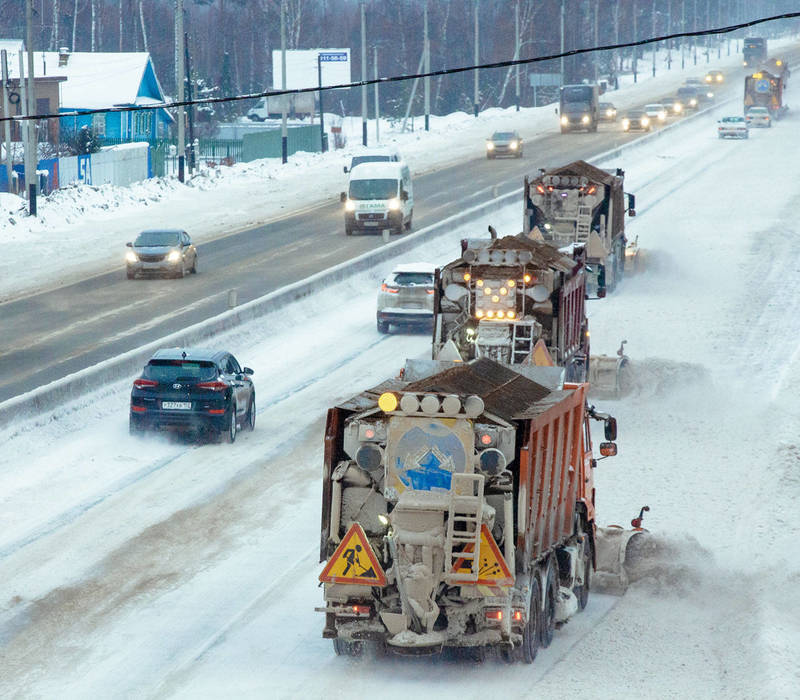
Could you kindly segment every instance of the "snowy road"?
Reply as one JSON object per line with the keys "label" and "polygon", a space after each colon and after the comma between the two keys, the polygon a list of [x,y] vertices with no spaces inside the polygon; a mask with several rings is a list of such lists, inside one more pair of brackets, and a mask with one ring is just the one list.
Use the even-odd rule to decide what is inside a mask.
{"label": "snowy road", "polygon": [[[770,130],[756,131],[748,141],[717,141],[712,116],[627,153],[612,164],[626,169],[626,189],[636,193],[640,213],[630,228],[648,254],[649,268],[606,300],[590,305],[593,350],[611,352],[624,337],[639,369],[640,389],[632,398],[608,406],[620,421],[620,456],[600,464],[596,473],[599,521],[627,523],[644,502],[652,507],[646,524],[674,549],[671,560],[620,598],[594,595],[586,612],[570,621],[532,666],[476,665],[455,658],[358,660],[337,659],[322,635],[321,594],[317,588],[322,422],[327,406],[395,373],[405,358],[427,353],[427,336],[379,336],[374,328],[374,291],[382,270],[352,280],[220,339],[257,372],[259,421],[254,434],[242,434],[234,446],[188,444],[179,440],[135,439],[127,436],[127,384],[112,386],[55,414],[7,430],[0,462],[0,695],[12,697],[406,697],[485,698],[507,683],[516,697],[797,698],[800,625],[797,501],[800,496],[800,413],[795,398],[800,382],[800,277],[792,253],[798,247],[796,164],[800,116],[797,112]],[[434,263],[454,257],[462,230],[424,255]],[[517,231],[521,211],[515,207],[491,220],[501,233]],[[478,221],[470,235],[484,232],[487,221]]]}

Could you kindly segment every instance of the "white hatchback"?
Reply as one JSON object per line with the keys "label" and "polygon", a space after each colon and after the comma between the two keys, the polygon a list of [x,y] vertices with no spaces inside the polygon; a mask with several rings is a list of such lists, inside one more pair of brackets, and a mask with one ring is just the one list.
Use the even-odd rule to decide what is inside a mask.
{"label": "white hatchback", "polygon": [[397,265],[384,280],[378,293],[377,308],[377,330],[381,333],[389,333],[390,325],[423,326],[429,330],[433,319],[434,295],[434,278],[436,266],[428,263],[420,262]]}
{"label": "white hatchback", "polygon": [[657,122],[662,122],[666,121],[667,115],[667,107],[660,103],[652,103],[644,106],[644,110],[648,117]]}

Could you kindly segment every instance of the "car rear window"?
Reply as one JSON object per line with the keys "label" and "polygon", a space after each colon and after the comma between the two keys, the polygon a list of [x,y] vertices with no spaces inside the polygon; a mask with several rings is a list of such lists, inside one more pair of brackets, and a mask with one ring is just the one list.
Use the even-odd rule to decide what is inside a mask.
{"label": "car rear window", "polygon": [[135,246],[172,246],[179,244],[180,235],[178,232],[170,231],[147,231],[139,234],[135,241]]}
{"label": "car rear window", "polygon": [[421,272],[400,272],[394,274],[394,282],[399,286],[403,286],[424,285],[429,286],[433,285],[433,274]]}
{"label": "car rear window", "polygon": [[217,370],[215,364],[209,361],[169,360],[151,360],[144,368],[143,377],[161,382],[182,381],[206,381],[213,380],[217,375]]}

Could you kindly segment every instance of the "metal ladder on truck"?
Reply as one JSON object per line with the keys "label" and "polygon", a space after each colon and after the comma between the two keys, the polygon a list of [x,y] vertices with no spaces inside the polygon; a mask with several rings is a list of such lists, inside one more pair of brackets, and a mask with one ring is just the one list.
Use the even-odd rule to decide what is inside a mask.
{"label": "metal ladder on truck", "polygon": [[534,323],[517,322],[512,325],[512,363],[517,364],[523,362],[530,356],[534,346]]}
{"label": "metal ladder on truck", "polygon": [[579,205],[576,226],[576,242],[587,242],[591,230],[592,210],[590,206],[583,205]]}
{"label": "metal ladder on truck", "polygon": [[451,490],[445,546],[445,563],[447,567],[446,583],[453,585],[474,583],[479,579],[480,559],[480,549],[484,480],[483,474],[468,474],[454,473],[452,477]]}

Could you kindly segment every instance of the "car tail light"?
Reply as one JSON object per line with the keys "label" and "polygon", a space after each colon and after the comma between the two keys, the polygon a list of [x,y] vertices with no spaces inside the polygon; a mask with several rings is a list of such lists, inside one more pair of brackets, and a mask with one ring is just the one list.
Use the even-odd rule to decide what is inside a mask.
{"label": "car tail light", "polygon": [[135,380],[133,384],[134,388],[140,389],[150,387],[154,387],[158,385],[158,382],[154,380],[144,379],[140,378]]}
{"label": "car tail light", "polygon": [[427,294],[432,295],[434,294],[434,289],[428,289],[426,290]]}
{"label": "car tail light", "polygon": [[225,413],[225,409],[223,408],[221,409],[210,409],[209,408],[208,413],[214,415],[221,415]]}
{"label": "car tail light", "polygon": [[147,411],[146,407],[144,406],[131,405],[131,411],[138,413],[142,413]]}
{"label": "car tail light", "polygon": [[196,386],[197,388],[206,389],[213,391],[225,391],[228,389],[228,385],[221,381],[215,380],[217,381],[204,382],[198,383]]}
{"label": "car tail light", "polygon": [[381,287],[382,292],[395,294],[399,292],[399,288],[391,287],[390,287],[385,283],[383,283]]}

